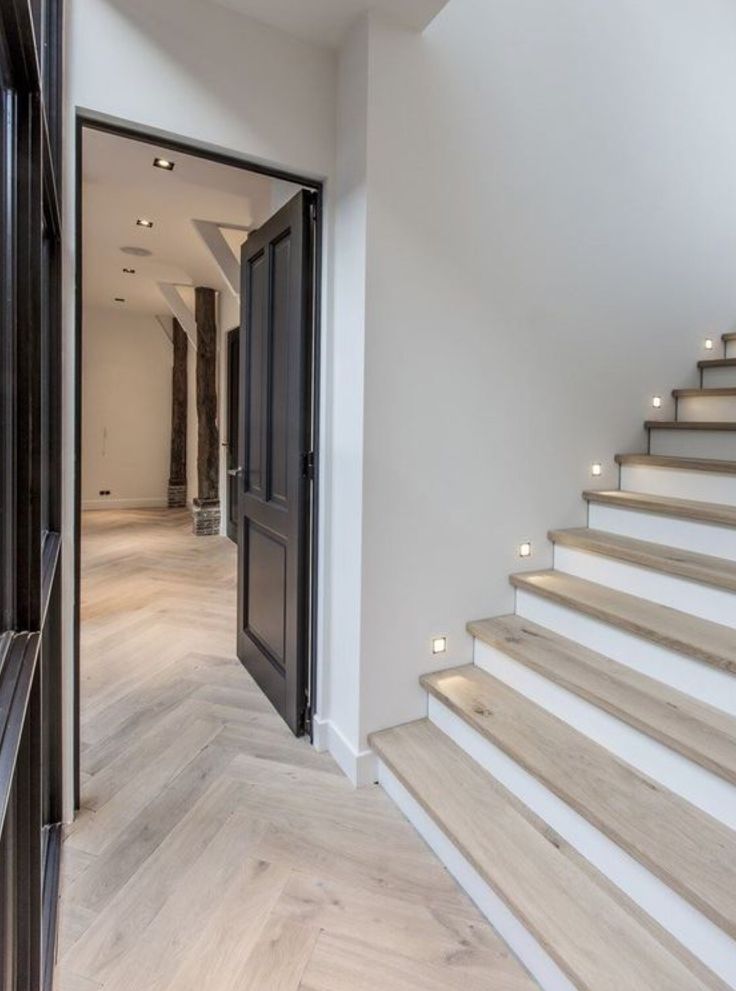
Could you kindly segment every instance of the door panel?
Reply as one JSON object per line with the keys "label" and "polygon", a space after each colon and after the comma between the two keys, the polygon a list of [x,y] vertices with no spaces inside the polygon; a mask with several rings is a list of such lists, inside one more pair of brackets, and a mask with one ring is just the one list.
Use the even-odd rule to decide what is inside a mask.
{"label": "door panel", "polygon": [[313,194],[302,191],[248,239],[241,252],[242,318],[240,337],[240,397],[238,501],[238,656],[296,735],[303,732],[306,703],[309,581],[308,538],[310,530],[311,482],[304,472],[312,436],[311,392],[313,241],[310,211]]}
{"label": "door panel", "polygon": [[227,378],[228,388],[227,411],[228,416],[227,433],[227,466],[228,472],[227,495],[227,534],[230,539],[237,542],[238,508],[238,479],[235,473],[238,465],[239,403],[239,327],[229,331],[227,335]]}

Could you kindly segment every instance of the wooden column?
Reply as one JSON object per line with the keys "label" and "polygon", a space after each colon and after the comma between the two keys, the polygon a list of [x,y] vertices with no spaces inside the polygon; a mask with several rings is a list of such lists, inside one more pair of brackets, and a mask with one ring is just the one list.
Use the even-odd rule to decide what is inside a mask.
{"label": "wooden column", "polygon": [[187,417],[188,395],[188,343],[186,334],[178,320],[174,317],[172,343],[173,349],[171,427],[170,466],[168,489],[168,504],[170,508],[186,506],[187,496]]}
{"label": "wooden column", "polygon": [[216,363],[217,357],[216,290],[198,286],[195,290],[195,316],[197,331],[196,394],[198,422],[197,479],[199,492],[193,502],[193,532],[198,535],[218,534],[220,530],[219,477],[219,433],[217,419]]}

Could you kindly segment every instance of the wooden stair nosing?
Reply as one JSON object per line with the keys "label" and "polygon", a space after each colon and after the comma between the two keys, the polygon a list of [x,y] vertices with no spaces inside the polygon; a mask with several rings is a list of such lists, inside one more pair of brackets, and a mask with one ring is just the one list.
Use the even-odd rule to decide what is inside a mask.
{"label": "wooden stair nosing", "polygon": [[699,369],[708,370],[709,368],[728,367],[736,367],[736,358],[723,358],[719,359],[707,359],[699,360],[697,364]]}
{"label": "wooden stair nosing", "polygon": [[603,710],[736,785],[736,718],[571,640],[516,615],[508,615],[469,623],[467,629],[471,635],[560,686]]}
{"label": "wooden stair nosing", "polygon": [[586,490],[582,497],[588,502],[685,519],[691,521],[728,526],[736,526],[736,506],[718,503],[714,503],[622,490]]}
{"label": "wooden stair nosing", "polygon": [[736,421],[701,421],[663,420],[647,420],[644,425],[646,430],[678,430],[723,432],[736,431]]}
{"label": "wooden stair nosing", "polygon": [[736,341],[736,332],[729,332],[721,335],[721,340],[725,343],[732,341]]}
{"label": "wooden stair nosing", "polygon": [[538,595],[671,650],[725,671],[736,674],[736,630],[690,614],[554,570],[513,574],[509,580],[516,589]]}
{"label": "wooden stair nosing", "polygon": [[658,455],[642,453],[629,453],[627,454],[617,454],[614,459],[619,466],[634,465],[671,468],[678,470],[689,470],[720,474],[736,474],[736,461],[696,458],[672,455]]}
{"label": "wooden stair nosing", "polygon": [[635,769],[551,713],[477,667],[470,665],[423,676],[420,680],[426,690],[595,827],[732,936],[736,936],[736,832]]}
{"label": "wooden stair nosing", "polygon": [[657,543],[584,527],[548,531],[548,538],[555,544],[622,561],[651,570],[736,593],[736,561],[698,553]]}
{"label": "wooden stair nosing", "polygon": [[383,763],[581,991],[620,991],[623,987],[643,991],[723,991],[726,986],[598,872],[548,826],[504,788],[443,733],[425,719],[370,735],[369,743]]}
{"label": "wooden stair nosing", "polygon": [[736,387],[715,387],[713,388],[677,388],[672,390],[672,396],[675,398],[699,398],[726,397],[736,397]]}

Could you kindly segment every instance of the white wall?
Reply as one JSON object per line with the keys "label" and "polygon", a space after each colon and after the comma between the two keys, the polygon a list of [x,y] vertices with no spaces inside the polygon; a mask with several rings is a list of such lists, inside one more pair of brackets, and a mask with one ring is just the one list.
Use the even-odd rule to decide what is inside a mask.
{"label": "white wall", "polygon": [[[82,504],[85,509],[166,506],[170,452],[172,348],[158,321],[151,317],[95,308],[85,310],[83,316]],[[110,497],[99,497],[100,489],[110,489]]]}
{"label": "white wall", "polygon": [[[604,486],[616,484],[612,458],[617,451],[641,449],[649,396],[692,383],[703,340],[731,327],[736,311],[736,117],[736,5],[718,0],[496,0],[452,0],[421,38],[372,22],[368,108],[368,225],[363,502],[361,733],[421,715],[424,703],[415,678],[425,670],[471,659],[465,621],[513,609],[507,574],[520,566],[515,547],[525,538],[535,542],[531,568],[550,565],[546,529],[584,523],[581,495],[593,459],[605,462]],[[433,633],[449,633],[450,654],[432,658],[428,641]]]}
{"label": "white wall", "polygon": [[[69,0],[65,4],[67,53],[65,69],[66,132],[64,196],[65,231],[64,454],[64,598],[69,609],[73,600],[73,529],[74,275],[74,112],[79,107],[227,150],[249,159],[320,178],[332,175],[335,140],[335,58],[332,52],[299,41],[218,6],[189,0]],[[64,705],[65,727],[65,767],[71,767],[73,697],[71,612],[66,612],[64,630],[65,658]],[[70,780],[66,779],[66,816],[71,814]],[[322,568],[329,568],[323,552]],[[325,283],[330,265],[325,265]]]}

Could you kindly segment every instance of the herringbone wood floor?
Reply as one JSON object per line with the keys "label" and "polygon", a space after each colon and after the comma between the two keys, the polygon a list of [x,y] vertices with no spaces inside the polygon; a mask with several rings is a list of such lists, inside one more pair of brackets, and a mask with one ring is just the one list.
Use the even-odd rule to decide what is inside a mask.
{"label": "herringbone wood floor", "polygon": [[107,512],[86,515],[83,540],[82,719],[83,808],[64,842],[57,991],[369,991],[527,991],[536,986],[378,787],[355,792],[328,756],[293,738],[234,656],[235,548],[224,538],[193,538],[186,513],[162,511]]}

